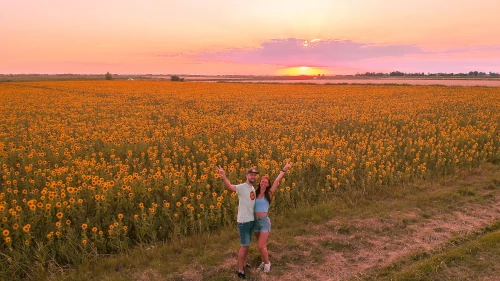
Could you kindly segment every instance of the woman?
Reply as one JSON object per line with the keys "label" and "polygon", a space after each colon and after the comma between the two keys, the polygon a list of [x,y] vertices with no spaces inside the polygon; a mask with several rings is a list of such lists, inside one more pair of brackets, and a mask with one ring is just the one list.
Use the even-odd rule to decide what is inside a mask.
{"label": "woman", "polygon": [[258,269],[263,269],[266,273],[270,271],[271,264],[269,260],[266,244],[271,227],[271,223],[268,214],[269,206],[272,199],[273,195],[280,183],[287,170],[292,166],[287,162],[283,169],[275,180],[272,186],[270,186],[270,181],[269,177],[265,176],[262,177],[256,190],[255,213],[255,223],[254,230],[258,246],[262,261]]}

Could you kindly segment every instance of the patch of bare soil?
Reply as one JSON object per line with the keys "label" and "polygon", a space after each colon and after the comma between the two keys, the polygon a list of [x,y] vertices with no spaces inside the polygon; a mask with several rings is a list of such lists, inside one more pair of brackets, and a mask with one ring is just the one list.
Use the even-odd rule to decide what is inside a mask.
{"label": "patch of bare soil", "polygon": [[[453,236],[471,234],[486,226],[490,225],[500,217],[500,204],[498,196],[490,205],[468,204],[447,213],[441,213],[429,218],[424,218],[417,215],[418,209],[406,213],[398,212],[393,214],[388,218],[378,218],[356,219],[348,222],[348,227],[353,231],[331,231],[333,225],[340,225],[339,221],[331,221],[326,224],[314,227],[318,234],[295,237],[303,245],[310,245],[311,249],[320,247],[322,255],[319,262],[313,262],[308,256],[312,253],[302,253],[303,257],[307,258],[307,263],[294,262],[285,265],[286,269],[281,276],[266,275],[257,272],[257,280],[334,280],[361,279],[369,273],[387,266],[396,261],[413,254],[425,252],[429,253],[441,249]],[[279,261],[284,253],[271,253],[271,257]]]}
{"label": "patch of bare soil", "polygon": [[158,280],[160,281],[165,279],[161,274],[156,271],[152,269],[148,269],[148,270],[134,276],[134,280],[141,281]]}

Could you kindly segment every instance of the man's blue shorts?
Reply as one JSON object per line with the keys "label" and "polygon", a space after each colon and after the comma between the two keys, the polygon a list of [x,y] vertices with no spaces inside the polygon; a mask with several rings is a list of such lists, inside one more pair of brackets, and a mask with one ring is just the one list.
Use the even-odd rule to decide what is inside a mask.
{"label": "man's blue shorts", "polygon": [[254,221],[249,221],[251,222],[239,223],[238,224],[238,229],[240,237],[240,245],[243,246],[249,246],[251,242],[251,239],[254,227]]}

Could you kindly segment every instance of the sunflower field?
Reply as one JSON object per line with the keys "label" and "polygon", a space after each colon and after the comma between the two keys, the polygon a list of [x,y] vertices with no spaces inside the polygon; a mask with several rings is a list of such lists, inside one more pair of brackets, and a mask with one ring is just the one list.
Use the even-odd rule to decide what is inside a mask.
{"label": "sunflower field", "polygon": [[233,185],[242,182],[249,167],[256,167],[261,173],[275,178],[287,160],[293,164],[275,194],[271,212],[308,205],[343,192],[371,193],[389,190],[418,179],[430,179],[489,162],[500,163],[500,88],[477,87],[272,84],[188,83],[155,81],[67,81],[47,82],[0,83],[0,269],[4,276],[27,276],[34,270],[47,270],[62,265],[75,265],[101,255],[125,252],[132,246],[175,241],[176,237],[212,231],[235,223],[238,201],[236,194],[225,191],[215,166],[222,165]]}

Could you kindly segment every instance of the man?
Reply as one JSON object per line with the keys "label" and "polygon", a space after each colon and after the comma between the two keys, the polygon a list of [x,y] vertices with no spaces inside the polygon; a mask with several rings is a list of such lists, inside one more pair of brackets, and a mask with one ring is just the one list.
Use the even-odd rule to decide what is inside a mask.
{"label": "man", "polygon": [[239,202],[237,219],[240,238],[240,248],[238,254],[238,277],[244,279],[245,279],[245,273],[244,269],[248,254],[248,250],[253,232],[254,223],[255,219],[254,214],[254,209],[256,196],[255,189],[253,185],[255,183],[258,172],[256,169],[252,168],[247,171],[246,178],[246,182],[238,185],[232,185],[226,176],[225,172],[221,166],[217,166],[217,169],[224,183],[225,188],[238,194]]}

